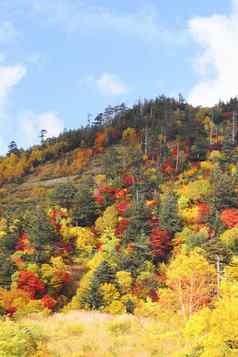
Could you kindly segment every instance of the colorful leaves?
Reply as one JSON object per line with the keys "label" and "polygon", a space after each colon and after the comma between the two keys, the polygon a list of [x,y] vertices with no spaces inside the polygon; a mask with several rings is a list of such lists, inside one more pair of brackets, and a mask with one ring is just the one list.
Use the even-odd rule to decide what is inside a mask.
{"label": "colorful leaves", "polygon": [[76,246],[79,251],[84,251],[89,253],[92,252],[92,251],[95,246],[96,240],[95,241],[95,236],[91,229],[87,227],[75,227],[70,229],[71,233],[76,239]]}
{"label": "colorful leaves", "polygon": [[97,187],[94,193],[94,198],[98,205],[103,206],[109,201],[110,202],[114,201],[118,192],[118,190],[110,186],[101,186]]}
{"label": "colorful leaves", "polygon": [[94,197],[96,202],[99,206],[103,206],[105,202],[104,200],[104,196],[102,194],[99,189],[97,189],[94,194]]}
{"label": "colorful leaves", "polygon": [[30,254],[33,252],[33,249],[30,244],[29,238],[27,234],[23,232],[17,242],[15,247],[16,251],[21,251],[25,253]]}
{"label": "colorful leaves", "polygon": [[61,208],[59,209],[53,208],[49,210],[50,223],[54,226],[57,231],[61,231],[60,230],[64,221],[68,218],[68,214],[66,209]]}
{"label": "colorful leaves", "polygon": [[126,230],[129,224],[129,220],[125,218],[119,217],[119,222],[115,230],[115,232],[116,236],[120,236],[119,237],[123,235],[123,234]]}
{"label": "colorful leaves", "polygon": [[221,241],[222,240],[226,247],[227,247],[233,251],[233,253],[237,254],[238,252],[238,227],[236,226],[232,228],[225,231],[220,237]]}
{"label": "colorful leaves", "polygon": [[179,191],[179,193],[183,195],[190,200],[199,200],[203,198],[203,197],[207,197],[211,190],[211,186],[209,181],[205,179],[201,178],[194,181],[190,182],[186,185],[182,186],[182,187]]}
{"label": "colorful leaves", "polygon": [[107,142],[107,132],[105,131],[101,131],[96,134],[95,144],[96,148],[101,148],[105,146]]}
{"label": "colorful leaves", "polygon": [[158,228],[154,228],[151,233],[150,236],[150,240],[154,255],[159,257],[161,258],[165,258],[169,251],[171,247],[170,236],[169,232],[165,230]]}
{"label": "colorful leaves", "polygon": [[115,197],[117,199],[122,199],[126,198],[126,197],[128,193],[128,189],[126,188],[121,190],[120,190],[116,192]]}
{"label": "colorful leaves", "polygon": [[207,203],[203,203],[201,202],[191,207],[183,208],[185,209],[180,209],[179,212],[181,217],[186,223],[191,224],[198,224],[205,223],[207,220],[210,214],[210,209]]}
{"label": "colorful leaves", "polygon": [[6,290],[1,288],[0,291],[0,307],[5,310],[6,314],[13,315],[17,310],[18,309],[25,306],[30,300],[30,294],[26,291],[19,289],[14,288],[10,290]]}
{"label": "colorful leaves", "polygon": [[55,299],[50,296],[46,294],[46,295],[43,296],[41,300],[42,305],[46,308],[50,310],[52,310],[55,306],[57,302]]}
{"label": "colorful leaves", "polygon": [[170,175],[174,173],[175,171],[175,167],[173,161],[170,159],[166,159],[163,164],[161,168],[162,168],[162,171],[166,174]]}
{"label": "colorful leaves", "polygon": [[136,182],[136,180],[134,176],[130,175],[127,175],[122,178],[122,183],[126,186],[131,186],[135,184]]}
{"label": "colorful leaves", "polygon": [[28,271],[20,271],[17,283],[18,288],[23,290],[30,294],[30,295],[33,299],[37,293],[38,293],[42,294],[45,290],[45,286],[43,282],[39,279],[37,275],[32,272]]}
{"label": "colorful leaves", "polygon": [[182,315],[183,313],[184,318],[189,317],[196,311],[202,307],[207,306],[214,294],[216,279],[216,272],[214,267],[208,263],[204,257],[195,250],[188,255],[182,254],[177,255],[171,262],[167,271],[167,283],[177,297],[180,307]]}
{"label": "colorful leaves", "polygon": [[202,203],[202,202],[197,204],[198,210],[198,215],[196,224],[197,223],[202,223],[206,222],[210,214],[210,209],[207,203]]}
{"label": "colorful leaves", "polygon": [[96,231],[101,233],[105,231],[107,228],[114,229],[116,226],[118,222],[118,212],[117,207],[115,207],[114,205],[112,206],[107,207],[102,216],[98,218],[95,225]]}
{"label": "colorful leaves", "polygon": [[130,144],[134,144],[137,143],[140,135],[139,134],[136,130],[137,129],[132,128],[128,128],[124,130],[123,133],[122,137],[124,141]]}
{"label": "colorful leaves", "polygon": [[129,208],[129,202],[125,200],[123,201],[122,201],[116,204],[116,207],[119,213],[119,214],[123,216]]}
{"label": "colorful leaves", "polygon": [[227,208],[222,211],[220,215],[220,218],[222,222],[226,227],[231,228],[236,227],[234,226],[238,225],[238,209],[232,208]]}

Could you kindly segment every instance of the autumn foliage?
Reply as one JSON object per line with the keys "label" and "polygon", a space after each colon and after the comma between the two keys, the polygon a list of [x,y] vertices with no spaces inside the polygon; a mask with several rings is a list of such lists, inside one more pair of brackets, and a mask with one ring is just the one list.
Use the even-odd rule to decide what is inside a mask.
{"label": "autumn foliage", "polygon": [[168,231],[158,228],[154,228],[151,233],[150,236],[150,241],[153,251],[154,255],[158,257],[165,257],[168,253],[171,247],[170,235]]}
{"label": "autumn foliage", "polygon": [[206,222],[210,214],[210,209],[207,203],[202,203],[202,202],[197,204],[198,211],[197,222],[195,223],[201,223]]}
{"label": "autumn foliage", "polygon": [[[21,315],[42,312],[46,313],[75,310],[96,310],[109,314],[136,314],[156,319],[160,322],[163,318],[184,324],[202,311],[211,311],[215,311],[224,297],[228,306],[231,298],[235,305],[238,278],[236,272],[238,249],[238,199],[237,128],[219,113],[217,122],[210,108],[195,108],[183,102],[163,97],[140,103],[129,109],[123,105],[113,109],[109,108],[84,128],[64,132],[57,138],[50,139],[27,150],[18,150],[11,144],[11,152],[0,160],[0,283],[4,288],[0,290],[0,314],[6,314],[17,319]],[[166,355],[165,350],[157,350],[157,340],[163,339],[164,335],[159,328],[148,343],[154,346],[153,354]],[[206,355],[213,356],[220,354],[205,351],[199,347],[185,353],[189,356]],[[196,331],[202,346],[203,322],[200,330],[195,326],[189,331]],[[122,321],[113,331],[117,335],[118,330],[129,331]],[[224,103],[220,103],[219,111],[231,111]],[[174,335],[166,332],[166,336],[172,339]],[[227,339],[227,346],[234,342]],[[149,319],[141,322],[148,324]]]}
{"label": "autumn foliage", "polygon": [[226,227],[231,228],[236,227],[234,226],[238,225],[238,209],[230,208],[223,210],[220,215],[220,218],[222,222]]}
{"label": "autumn foliage", "polygon": [[23,290],[30,294],[30,295],[33,299],[38,293],[40,294],[44,293],[45,289],[45,286],[43,282],[39,279],[37,275],[30,271],[21,271],[19,274],[19,276],[17,284],[18,288]]}
{"label": "autumn foliage", "polygon": [[123,216],[125,214],[129,207],[129,202],[125,200],[123,201],[122,201],[116,204],[116,207],[119,213],[119,214]]}
{"label": "autumn foliage", "polygon": [[52,310],[56,304],[58,302],[55,299],[48,295],[44,295],[41,300],[42,305],[46,308],[50,310]]}

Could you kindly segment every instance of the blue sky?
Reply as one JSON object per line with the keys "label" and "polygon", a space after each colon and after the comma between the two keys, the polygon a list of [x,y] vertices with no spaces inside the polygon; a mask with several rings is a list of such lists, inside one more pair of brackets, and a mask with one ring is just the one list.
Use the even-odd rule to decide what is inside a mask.
{"label": "blue sky", "polygon": [[76,128],[86,123],[88,113],[96,114],[108,105],[118,104],[122,101],[130,105],[140,98],[151,98],[162,93],[176,97],[180,91],[193,104],[212,105],[220,99],[226,100],[231,96],[237,95],[236,86],[238,79],[235,73],[238,57],[238,0],[201,1],[175,0],[128,1],[97,0],[1,0],[0,5],[0,153],[6,152],[8,143],[13,139],[21,146],[25,147],[38,142],[39,129],[46,128],[50,135],[56,135],[65,128]]}

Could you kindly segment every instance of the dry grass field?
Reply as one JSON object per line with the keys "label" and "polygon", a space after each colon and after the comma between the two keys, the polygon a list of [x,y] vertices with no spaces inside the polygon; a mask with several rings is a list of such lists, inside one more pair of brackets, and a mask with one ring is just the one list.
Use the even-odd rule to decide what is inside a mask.
{"label": "dry grass field", "polygon": [[24,320],[24,325],[40,331],[43,339],[41,352],[36,353],[35,356],[44,357],[130,357],[152,357],[175,356],[182,348],[181,338],[180,333],[181,329],[176,327],[176,321],[166,322],[159,322],[130,315],[115,316],[94,312],[85,312],[77,311],[64,314],[56,314],[47,318],[39,317]]}

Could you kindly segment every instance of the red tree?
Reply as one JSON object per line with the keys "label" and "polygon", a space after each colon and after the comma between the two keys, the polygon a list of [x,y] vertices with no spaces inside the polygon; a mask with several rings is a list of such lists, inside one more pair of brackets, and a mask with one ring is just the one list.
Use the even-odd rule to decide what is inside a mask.
{"label": "red tree", "polygon": [[129,224],[129,220],[125,219],[126,218],[121,218],[115,230],[115,232],[116,236],[120,236],[119,237],[123,235],[123,234],[127,228]]}
{"label": "red tree", "polygon": [[48,295],[44,295],[41,300],[42,305],[46,308],[50,310],[52,310],[56,304],[58,302],[50,296]]}
{"label": "red tree", "polygon": [[131,186],[135,184],[136,182],[135,178],[133,178],[135,177],[131,175],[127,175],[123,177],[122,180],[123,184],[126,186]]}
{"label": "red tree", "polygon": [[170,236],[169,232],[166,230],[165,230],[158,228],[154,228],[151,233],[150,236],[150,241],[152,249],[153,249],[154,255],[162,258],[167,256],[166,255],[169,253],[171,247]]}
{"label": "red tree", "polygon": [[210,209],[207,203],[198,203],[197,206],[199,210],[198,216],[197,220],[199,224],[200,223],[206,222],[210,214]]}
{"label": "red tree", "polygon": [[30,252],[32,249],[30,245],[30,243],[29,238],[27,234],[23,232],[20,236],[20,237],[17,242],[16,245],[15,249],[18,251],[26,252]]}
{"label": "red tree", "polygon": [[119,214],[123,216],[128,209],[129,208],[129,204],[128,202],[124,200],[124,201],[119,202],[116,206],[117,210],[118,210]]}
{"label": "red tree", "polygon": [[29,293],[31,297],[31,298],[35,298],[36,293],[42,293],[45,291],[45,287],[43,282],[39,279],[37,275],[30,271],[22,271],[19,273],[18,284],[18,288],[23,290]]}
{"label": "red tree", "polygon": [[238,209],[232,208],[227,208],[222,211],[220,215],[220,218],[222,222],[226,227],[231,228],[236,227],[234,226],[238,225]]}

